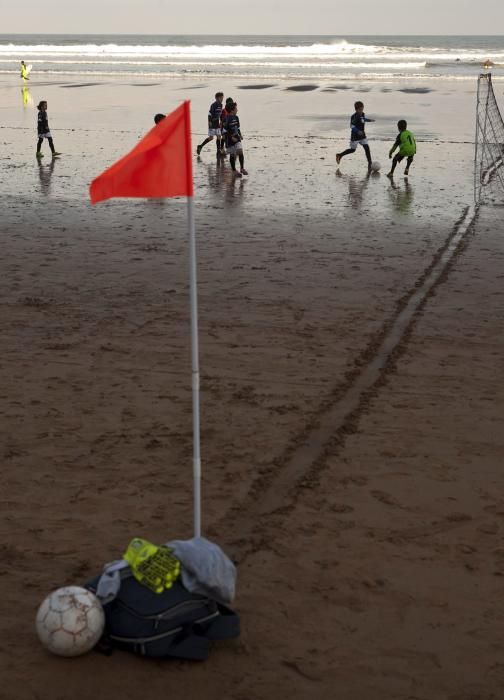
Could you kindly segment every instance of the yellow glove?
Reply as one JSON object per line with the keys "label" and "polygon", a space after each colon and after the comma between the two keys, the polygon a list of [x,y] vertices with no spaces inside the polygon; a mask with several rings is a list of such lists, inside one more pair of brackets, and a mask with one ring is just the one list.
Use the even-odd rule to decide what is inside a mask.
{"label": "yellow glove", "polygon": [[180,562],[171,554],[171,550],[166,547],[159,547],[141,538],[133,538],[130,543],[123,557],[129,564],[136,579],[141,583],[157,593],[161,593],[166,589],[170,589],[180,573]]}

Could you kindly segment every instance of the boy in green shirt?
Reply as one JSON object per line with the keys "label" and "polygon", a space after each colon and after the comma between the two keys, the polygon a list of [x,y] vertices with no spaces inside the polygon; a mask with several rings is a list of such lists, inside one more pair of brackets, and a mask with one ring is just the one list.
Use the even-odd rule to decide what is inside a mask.
{"label": "boy in green shirt", "polygon": [[407,164],[403,175],[408,176],[410,167],[416,153],[416,141],[414,135],[407,128],[407,122],[404,120],[400,120],[397,125],[399,130],[399,133],[394,144],[389,153],[389,158],[391,158],[395,150],[399,147],[399,152],[394,157],[391,170],[387,175],[388,177],[392,178],[397,164],[407,157]]}

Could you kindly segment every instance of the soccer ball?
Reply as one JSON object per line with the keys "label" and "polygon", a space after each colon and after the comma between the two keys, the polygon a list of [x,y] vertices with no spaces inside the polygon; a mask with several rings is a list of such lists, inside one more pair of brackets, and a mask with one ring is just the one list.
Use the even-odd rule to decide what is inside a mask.
{"label": "soccer ball", "polygon": [[379,172],[379,171],[381,168],[381,164],[377,161],[373,161],[370,168],[372,172]]}
{"label": "soccer ball", "polygon": [[75,585],[54,590],[42,603],[37,613],[36,620],[36,628],[39,639],[48,650],[55,654],[68,657],[81,655],[92,649],[101,637],[105,623],[104,611],[98,598],[91,592]]}

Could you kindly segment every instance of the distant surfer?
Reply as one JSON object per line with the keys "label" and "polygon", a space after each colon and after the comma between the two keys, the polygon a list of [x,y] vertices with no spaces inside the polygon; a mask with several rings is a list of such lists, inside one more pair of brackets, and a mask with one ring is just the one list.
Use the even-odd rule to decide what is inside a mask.
{"label": "distant surfer", "polygon": [[29,76],[29,70],[24,61],[23,59],[21,62],[20,73],[20,77],[25,81],[30,79]]}

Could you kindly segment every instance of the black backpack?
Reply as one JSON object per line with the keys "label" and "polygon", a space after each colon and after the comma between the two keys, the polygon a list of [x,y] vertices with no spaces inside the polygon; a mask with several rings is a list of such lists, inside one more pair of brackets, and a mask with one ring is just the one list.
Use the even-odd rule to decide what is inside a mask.
{"label": "black backpack", "polygon": [[[210,641],[238,638],[240,631],[240,623],[238,615],[225,606],[207,597],[190,593],[177,578],[172,587],[160,594],[154,592],[136,580],[129,568],[121,572],[121,587],[115,599],[103,605],[106,620],[104,634],[97,649],[109,654],[113,648],[119,648],[148,657],[159,658],[171,657],[180,659],[205,660],[209,654]],[[100,575],[84,585],[95,594]]]}

